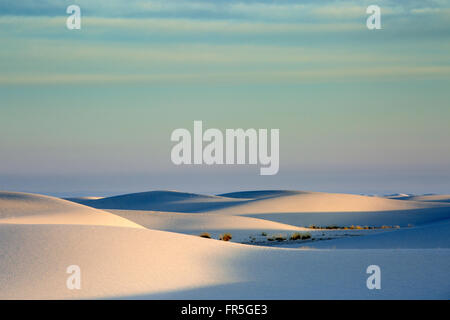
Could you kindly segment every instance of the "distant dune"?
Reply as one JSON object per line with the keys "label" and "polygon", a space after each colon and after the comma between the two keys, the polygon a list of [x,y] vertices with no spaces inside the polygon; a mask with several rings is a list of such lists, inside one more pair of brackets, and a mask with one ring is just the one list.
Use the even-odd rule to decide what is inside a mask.
{"label": "distant dune", "polygon": [[73,201],[78,203],[96,208],[103,209],[136,210],[149,210],[162,211],[185,212],[198,212],[215,208],[220,208],[235,203],[240,203],[241,201],[235,199],[217,196],[201,195],[197,194],[173,191],[151,191],[147,192],[135,193],[97,199],[68,198],[67,200]]}
{"label": "distant dune", "polygon": [[435,202],[450,203],[450,195],[418,195],[412,196],[406,195],[408,196],[399,196],[394,199],[403,200],[416,201]]}
{"label": "distant dune", "polygon": [[93,200],[73,200],[79,203],[101,209],[112,210],[131,210],[164,211],[188,213],[211,213],[223,215],[243,215],[277,222],[298,227],[308,226],[312,224],[321,226],[336,225],[371,225],[375,226],[390,225],[406,226],[410,224],[416,225],[450,218],[450,204],[410,200],[406,201],[358,195],[296,191],[274,190],[260,191],[247,191],[223,194],[218,196],[210,196],[168,191],[155,191],[123,195]]}
{"label": "distant dune", "polygon": [[[225,208],[220,212],[233,212],[233,214],[264,213],[311,212],[363,212],[384,211],[403,210],[418,209],[436,207],[443,207],[439,205],[432,205],[419,202],[407,201],[398,201],[376,197],[358,195],[312,192],[279,191],[277,192],[272,192],[268,195],[255,197],[256,199],[235,205],[230,208]],[[252,194],[248,192],[244,192],[245,197]],[[239,198],[239,192],[234,195]]]}
{"label": "distant dune", "polygon": [[[311,225],[324,226],[336,225],[340,226],[359,225],[369,225],[373,226],[392,225],[405,226],[409,224],[421,224],[450,218],[450,205],[443,203],[435,203],[416,201],[405,201],[357,195],[311,192],[299,192],[287,191],[274,193],[270,196],[261,197],[218,209],[211,210],[210,213],[250,216],[297,226],[307,226]],[[244,193],[246,197],[250,193]]]}
{"label": "distant dune", "polygon": [[298,194],[307,193],[307,192],[298,191],[280,190],[259,190],[255,191],[245,191],[228,193],[217,195],[219,196],[231,198],[244,199],[258,199],[275,197],[280,196],[294,195]]}
{"label": "distant dune", "polygon": [[[296,212],[363,212],[386,211],[420,209],[427,208],[440,208],[446,205],[424,203],[420,201],[398,201],[391,199],[358,195],[297,191],[270,190],[268,191],[249,191],[230,193],[214,196],[168,191],[153,191],[121,195],[110,197],[94,199],[78,198],[67,198],[69,200],[97,208],[104,209],[145,210],[182,212],[198,212],[213,211],[230,212],[234,214]],[[416,198],[433,199],[443,198],[436,196],[427,196]]]}

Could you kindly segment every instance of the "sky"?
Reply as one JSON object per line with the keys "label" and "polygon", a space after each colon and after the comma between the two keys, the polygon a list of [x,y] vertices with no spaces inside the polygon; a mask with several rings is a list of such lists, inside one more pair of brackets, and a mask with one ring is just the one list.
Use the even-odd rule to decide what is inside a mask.
{"label": "sky", "polygon": [[[413,1],[301,1],[167,0],[161,1],[113,0],[109,1],[1,0],[0,5],[0,190],[23,191],[63,196],[86,195],[107,195],[161,189],[208,193],[255,189],[287,189],[374,194],[397,193],[450,193],[450,1],[437,0]],[[193,129],[193,120],[202,120],[204,128],[276,128],[280,130],[280,170],[276,176],[259,176],[259,165],[225,166],[175,166],[171,161],[171,132],[178,128]],[[81,7],[81,30],[68,30],[66,7],[75,3]],[[368,30],[366,8],[373,3],[381,7],[381,30]]]}

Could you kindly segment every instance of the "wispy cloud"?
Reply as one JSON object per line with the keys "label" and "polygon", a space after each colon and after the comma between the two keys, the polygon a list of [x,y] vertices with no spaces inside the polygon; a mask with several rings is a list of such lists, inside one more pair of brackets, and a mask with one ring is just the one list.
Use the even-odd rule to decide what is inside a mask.
{"label": "wispy cloud", "polygon": [[4,50],[0,51],[1,84],[136,82],[206,82],[211,81],[228,82],[235,76],[235,81],[266,82],[313,81],[337,81],[363,77],[378,78],[385,76],[402,78],[412,77],[448,76],[448,42],[450,21],[445,19],[434,19],[422,25],[418,16],[431,14],[439,17],[448,12],[447,3],[442,1],[381,1],[384,29],[372,34],[365,26],[365,7],[369,1],[232,1],[189,1],[185,0],[129,1],[113,0],[108,2],[79,0],[82,10],[82,30],[72,32],[65,29],[65,5],[71,1],[6,1],[0,2],[0,34]]}
{"label": "wispy cloud", "polygon": [[55,85],[64,84],[119,84],[132,83],[167,84],[196,83],[200,84],[223,83],[243,84],[248,83],[258,84],[269,83],[295,83],[359,81],[363,80],[370,81],[388,81],[394,79],[410,79],[415,77],[419,79],[431,79],[448,78],[450,74],[450,66],[448,67],[387,67],[381,68],[377,67],[357,68],[338,68],[323,70],[305,70],[275,71],[271,70],[259,71],[210,72],[174,74],[163,73],[145,74],[68,74],[47,74],[43,75],[27,74],[17,74],[5,76],[0,75],[0,84],[6,85],[49,84]]}
{"label": "wispy cloud", "polygon": [[[343,19],[356,19],[365,14],[365,8],[369,5],[374,3],[370,0],[329,0],[321,1],[301,0],[297,1],[287,0],[274,1],[262,0],[216,0],[212,1],[202,0],[154,0],[150,1],[136,0],[110,0],[106,3],[100,0],[79,0],[75,2],[90,16],[105,17],[177,18],[214,19],[263,19],[267,21],[318,21],[322,18],[342,20]],[[3,0],[0,4],[0,15],[65,16],[65,8],[74,2],[69,0]],[[403,14],[425,12],[439,14],[446,11],[450,5],[448,1],[430,0],[417,1],[413,0],[408,1],[380,0],[376,4],[382,7],[384,14]]]}

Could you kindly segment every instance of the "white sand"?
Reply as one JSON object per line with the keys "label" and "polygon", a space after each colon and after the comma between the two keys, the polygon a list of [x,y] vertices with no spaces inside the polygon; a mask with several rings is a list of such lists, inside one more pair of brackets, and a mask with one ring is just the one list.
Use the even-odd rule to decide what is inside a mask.
{"label": "white sand", "polygon": [[261,219],[238,216],[196,213],[195,214],[151,211],[125,210],[107,210],[122,217],[130,220],[149,229],[167,231],[196,235],[206,232],[210,234],[212,238],[218,239],[220,234],[231,233],[233,238],[232,242],[244,242],[249,241],[249,235],[259,235],[264,232],[268,234],[291,233],[301,231],[308,231],[308,229]]}
{"label": "white sand", "polygon": [[450,195],[422,195],[420,196],[414,196],[398,197],[397,199],[401,200],[418,201],[435,202],[439,202],[446,203],[450,202]]}
{"label": "white sand", "polygon": [[390,199],[357,195],[294,191],[238,192],[221,196],[209,196],[171,191],[152,191],[95,199],[74,198],[70,200],[93,207],[102,209],[147,210],[181,212],[208,212],[214,210],[222,213],[241,214],[252,214],[300,212],[363,212],[403,210],[430,208],[440,208],[446,204],[434,204],[415,201],[398,201]]}
{"label": "white sand", "polygon": [[147,192],[135,193],[97,199],[73,198],[68,198],[68,200],[96,208],[105,209],[132,210],[149,210],[160,211],[183,212],[193,212],[208,211],[214,208],[220,208],[242,202],[242,200],[217,196],[201,195],[175,191],[151,191]]}
{"label": "white sand", "polygon": [[[179,299],[200,298],[213,299],[232,298],[275,299],[279,298],[294,299],[322,298],[326,299],[365,298],[383,299],[400,298],[431,298],[448,299],[450,295],[450,252],[448,240],[449,224],[449,206],[424,202],[382,199],[367,202],[367,197],[310,193],[269,193],[254,198],[212,197],[168,193],[169,197],[160,200],[154,193],[150,201],[141,193],[141,204],[157,203],[159,207],[174,206],[181,208],[184,201],[191,207],[197,202],[206,211],[209,202],[212,207],[211,213],[188,214],[165,212],[114,211],[121,216],[50,197],[25,194],[1,192],[0,200],[0,299],[17,298],[172,298]],[[236,211],[239,215],[259,209],[256,213],[265,218],[278,207],[278,214],[290,215],[316,207],[320,212],[304,214],[324,214],[322,210],[340,206],[336,212],[327,212],[343,219],[349,214],[359,215],[384,213],[383,220],[406,213],[405,220],[411,219],[410,210],[420,210],[422,215],[430,215],[434,223],[380,234],[320,242],[307,245],[334,249],[310,249],[306,250],[260,247],[219,241],[181,234],[208,229],[219,232],[226,228],[238,233],[273,228],[277,230],[295,230],[295,227],[264,220],[232,215],[229,211],[223,215],[217,211],[217,205],[235,201],[228,209],[242,207]],[[382,270],[382,289],[373,291],[366,288],[366,267],[372,264],[378,264]],[[69,290],[66,286],[66,268],[70,265],[79,265],[82,273],[82,290]],[[130,204],[135,195],[118,198],[125,201],[122,206]],[[160,231],[149,228],[169,230],[178,232]],[[282,212],[288,209],[296,212]]]}
{"label": "white sand", "polygon": [[84,206],[68,201],[52,197],[40,195],[11,192],[0,192],[0,223],[35,224],[72,224],[89,225],[112,226],[142,228],[142,227],[126,219],[121,218],[116,215]]}
{"label": "white sand", "polygon": [[393,211],[441,207],[444,205],[436,204],[431,204],[414,201],[399,201],[382,198],[357,195],[311,192],[299,192],[293,195],[292,191],[272,197],[255,198],[255,200],[222,209],[217,211],[224,213],[243,214],[249,214],[256,213],[260,214],[269,213],[288,213],[292,212],[296,213],[305,212],[374,212]]}
{"label": "white sand", "polygon": [[398,230],[390,230],[382,233],[367,235],[363,237],[356,237],[316,242],[307,245],[314,248],[335,248],[340,249],[344,248],[361,249],[384,249],[389,248],[396,249],[400,248],[407,249],[445,248],[450,249],[450,220],[447,219],[436,223]]}
{"label": "white sand", "polygon": [[[396,225],[405,226],[410,224],[417,225],[450,218],[450,203],[434,203],[408,200],[404,201],[358,195],[308,192],[301,192],[295,193],[289,191],[284,194],[279,192],[276,196],[262,197],[242,203],[210,211],[219,214],[243,215],[251,217],[255,217],[297,226],[308,226],[312,224],[320,226],[338,225],[338,226],[361,225],[381,226],[386,225],[392,226]],[[244,196],[250,196],[247,192]]]}
{"label": "white sand", "polygon": [[[77,298],[100,297],[179,298],[407,298],[448,298],[448,282],[444,282],[450,263],[450,250],[352,250],[312,251],[263,248],[234,244],[165,232],[113,227],[28,225],[0,225],[0,240],[2,252],[0,283],[0,298]],[[369,291],[365,286],[365,267],[376,263],[387,270],[383,279],[384,289],[378,292]],[[65,272],[67,265],[78,264],[82,271],[82,290],[68,290],[64,284],[68,276]]]}

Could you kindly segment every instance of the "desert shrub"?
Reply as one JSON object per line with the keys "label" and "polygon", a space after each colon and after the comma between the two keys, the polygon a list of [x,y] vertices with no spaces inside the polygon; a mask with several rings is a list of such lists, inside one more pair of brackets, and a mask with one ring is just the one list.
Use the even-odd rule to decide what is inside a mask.
{"label": "desert shrub", "polygon": [[282,235],[283,234],[279,234],[277,235],[273,235],[270,237],[266,239],[269,241],[285,241],[287,239],[286,236]]}
{"label": "desert shrub", "polygon": [[298,232],[293,233],[290,237],[290,240],[301,240],[302,236],[302,234]]}
{"label": "desert shrub", "polygon": [[285,241],[287,239],[286,236],[279,234],[281,235],[276,235],[274,236],[274,240],[279,241]]}
{"label": "desert shrub", "polygon": [[295,232],[290,236],[290,240],[304,240],[312,238],[310,233],[303,233]]}
{"label": "desert shrub", "polygon": [[290,240],[302,240],[309,239],[311,238],[311,234],[307,233],[302,233],[296,232],[294,233],[290,236]]}
{"label": "desert shrub", "polygon": [[301,234],[301,239],[304,240],[309,239],[311,238],[311,234],[309,233],[303,233],[305,234]]}
{"label": "desert shrub", "polygon": [[211,239],[211,235],[207,232],[204,232],[199,235],[199,236],[203,238],[206,238]]}
{"label": "desert shrub", "polygon": [[232,239],[232,235],[229,233],[224,233],[226,234],[221,234],[219,238],[219,239],[224,241],[228,241]]}

